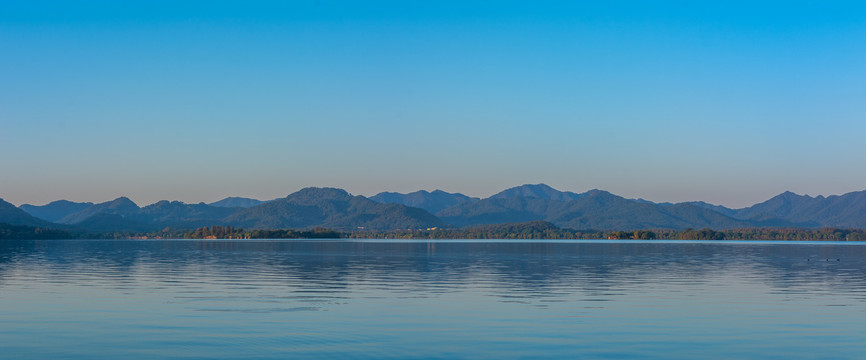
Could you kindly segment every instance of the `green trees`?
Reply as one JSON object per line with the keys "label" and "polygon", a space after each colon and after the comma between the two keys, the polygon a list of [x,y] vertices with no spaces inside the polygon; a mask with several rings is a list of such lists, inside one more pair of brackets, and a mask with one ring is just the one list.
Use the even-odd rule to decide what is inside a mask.
{"label": "green trees", "polygon": [[25,239],[29,240],[44,239],[69,239],[73,237],[69,232],[55,229],[34,227],[19,225],[11,225],[3,223],[0,223],[0,239]]}
{"label": "green trees", "polygon": [[278,229],[272,230],[254,230],[246,231],[240,228],[235,228],[231,226],[213,226],[209,227],[203,227],[186,233],[183,237],[189,239],[287,239],[310,238],[341,238],[342,234],[338,232],[323,228],[315,228],[311,230]]}
{"label": "green trees", "polygon": [[651,240],[658,239],[685,240],[790,240],[835,241],[866,241],[866,229],[848,229],[826,228],[820,230],[792,228],[755,228],[720,230],[705,228],[699,230],[691,229],[680,230],[665,229],[624,231],[620,230],[608,231],[562,229],[542,221],[535,222],[479,226],[455,229],[380,231],[355,231],[344,235],[351,238],[421,239],[573,239]]}
{"label": "green trees", "polygon": [[725,233],[721,232],[718,232],[708,228],[704,228],[700,230],[688,229],[684,230],[677,233],[674,238],[678,240],[722,240],[726,239]]}
{"label": "green trees", "polygon": [[654,232],[645,230],[639,230],[634,232],[632,239],[647,240],[651,240],[656,239],[657,235]]}
{"label": "green trees", "polygon": [[0,239],[54,239],[87,238],[110,239],[139,238],[167,239],[172,238],[201,239],[300,239],[349,238],[412,239],[514,239],[527,240],[550,239],[607,239],[640,240],[668,239],[683,240],[788,240],[835,241],[866,241],[866,229],[845,229],[833,228],[811,229],[789,228],[752,228],[721,230],[717,231],[708,228],[679,230],[669,229],[639,230],[611,230],[607,231],[563,229],[543,220],[530,222],[478,226],[462,228],[432,228],[428,230],[405,230],[383,231],[359,230],[346,233],[323,228],[303,229],[246,230],[229,226],[215,226],[203,227],[192,230],[165,228],[159,231],[145,232],[111,232],[93,233],[71,232],[54,229],[4,224],[0,223]]}
{"label": "green trees", "polygon": [[188,238],[199,239],[216,238],[220,239],[239,238],[242,229],[236,229],[231,226],[213,226],[207,227],[198,228],[184,237]]}

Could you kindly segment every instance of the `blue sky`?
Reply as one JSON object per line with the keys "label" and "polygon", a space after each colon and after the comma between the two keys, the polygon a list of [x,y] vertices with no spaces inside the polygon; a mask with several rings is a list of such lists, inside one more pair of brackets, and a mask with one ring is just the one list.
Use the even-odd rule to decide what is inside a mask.
{"label": "blue sky", "polygon": [[866,131],[866,2],[754,2],[628,1],[582,2],[494,1],[462,2],[371,1],[349,2],[321,0],[285,2],[67,1],[3,1],[0,10],[0,196],[10,202],[39,204],[58,199],[99,202],[125,195],[142,205],[162,199],[211,202],[230,195],[267,199],[284,196],[306,186],[336,186],[364,196],[383,191],[443,190],[484,197],[514,185],[543,182],[559,189],[580,192],[595,188],[656,201],[702,200],[734,207],[748,206],[785,191],[828,195],[866,189],[866,159],[863,142]]}

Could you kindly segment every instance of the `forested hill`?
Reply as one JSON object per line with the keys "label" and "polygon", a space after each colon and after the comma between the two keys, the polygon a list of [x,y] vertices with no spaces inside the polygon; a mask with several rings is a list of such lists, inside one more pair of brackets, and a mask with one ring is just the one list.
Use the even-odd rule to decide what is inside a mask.
{"label": "forested hill", "polygon": [[458,193],[450,193],[440,190],[435,190],[431,192],[424,190],[404,194],[392,192],[383,192],[369,198],[372,200],[381,203],[394,203],[423,209],[431,213],[435,213],[449,207],[464,203],[471,203],[479,201],[481,199],[471,197]]}
{"label": "forested hill", "polygon": [[82,203],[65,200],[58,200],[47,204],[39,206],[27,204],[24,204],[18,207],[24,211],[37,218],[52,222],[56,222],[65,217],[73,213],[84,210],[94,205],[92,202],[84,202]]}
{"label": "forested hill", "polygon": [[448,226],[443,221],[423,209],[397,204],[382,204],[361,196],[354,196],[343,190],[331,188],[307,188],[280,199],[238,211],[224,219],[225,223],[240,227],[261,229],[326,227],[326,228],[347,230],[356,229],[422,229]]}
{"label": "forested hill", "polygon": [[3,223],[11,225],[19,225],[41,227],[51,226],[50,222],[37,218],[18,208],[0,198],[0,223]]}

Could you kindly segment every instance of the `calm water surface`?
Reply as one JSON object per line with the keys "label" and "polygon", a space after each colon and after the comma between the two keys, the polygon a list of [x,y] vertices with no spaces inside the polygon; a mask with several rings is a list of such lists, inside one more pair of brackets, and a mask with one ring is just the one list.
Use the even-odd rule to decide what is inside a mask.
{"label": "calm water surface", "polygon": [[722,358],[821,358],[862,359],[866,351],[866,244],[827,243],[551,241],[547,242],[443,241],[141,241],[0,241],[0,358],[150,359],[155,358],[213,359],[360,358],[650,358],[663,359]]}

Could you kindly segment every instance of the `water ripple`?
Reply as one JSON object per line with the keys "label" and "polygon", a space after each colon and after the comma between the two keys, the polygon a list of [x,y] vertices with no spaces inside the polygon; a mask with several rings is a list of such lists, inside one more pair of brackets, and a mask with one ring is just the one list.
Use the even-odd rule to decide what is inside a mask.
{"label": "water ripple", "polygon": [[866,311],[866,246],[812,244],[614,243],[570,242],[521,243],[469,242],[280,241],[34,241],[0,243],[0,345],[6,358],[456,358],[568,358],[577,353],[589,358],[692,358],[697,357],[856,358],[866,350],[860,336],[866,329],[861,317]]}

